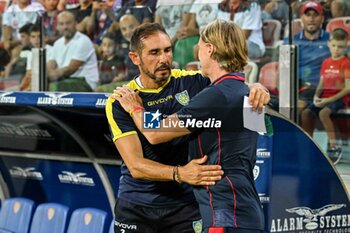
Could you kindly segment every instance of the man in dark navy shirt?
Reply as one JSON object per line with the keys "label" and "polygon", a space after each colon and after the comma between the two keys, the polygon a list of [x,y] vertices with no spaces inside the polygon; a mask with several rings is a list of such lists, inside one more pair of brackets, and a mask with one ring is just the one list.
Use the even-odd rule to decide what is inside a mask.
{"label": "man in dark navy shirt", "polygon": [[[220,20],[216,20],[207,25],[201,33],[199,43],[199,57],[202,67],[202,73],[210,79],[211,84],[206,88],[188,101],[184,101],[184,108],[160,121],[159,115],[163,109],[155,108],[149,112],[145,103],[143,94],[139,95],[131,88],[118,88],[116,98],[126,112],[130,113],[135,124],[151,144],[163,143],[192,133],[190,139],[190,154],[192,158],[208,156],[207,164],[220,165],[224,171],[224,177],[212,186],[194,186],[194,192],[199,205],[205,233],[261,233],[264,229],[264,219],[261,205],[254,183],[253,170],[256,160],[256,147],[258,134],[245,128],[243,122],[243,101],[249,90],[244,81],[244,76],[242,72],[248,60],[247,45],[243,31],[233,22]],[[184,167],[176,165],[173,169],[173,178],[179,183],[183,182]],[[155,118],[159,119],[156,129],[147,130],[148,126],[147,122],[149,113]],[[212,179],[208,177],[208,181]]]}

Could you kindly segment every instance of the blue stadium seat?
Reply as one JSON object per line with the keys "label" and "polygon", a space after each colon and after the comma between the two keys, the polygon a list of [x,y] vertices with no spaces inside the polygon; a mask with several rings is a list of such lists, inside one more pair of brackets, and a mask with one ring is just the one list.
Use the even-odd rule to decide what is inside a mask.
{"label": "blue stadium seat", "polygon": [[104,211],[98,209],[92,208],[83,208],[79,209],[76,209],[72,214],[69,224],[67,233],[103,233],[104,229],[104,226],[107,213]]}
{"label": "blue stadium seat", "polygon": [[35,211],[32,222],[30,233],[64,233],[67,220],[68,207],[60,204],[54,203],[43,203],[45,204],[40,204]]}
{"label": "blue stadium seat", "polygon": [[34,201],[26,198],[8,198],[10,199],[5,199],[2,205],[0,213],[0,232],[28,233],[29,228],[32,214],[34,207]]}
{"label": "blue stadium seat", "polygon": [[113,219],[110,226],[109,233],[114,233],[114,219]]}

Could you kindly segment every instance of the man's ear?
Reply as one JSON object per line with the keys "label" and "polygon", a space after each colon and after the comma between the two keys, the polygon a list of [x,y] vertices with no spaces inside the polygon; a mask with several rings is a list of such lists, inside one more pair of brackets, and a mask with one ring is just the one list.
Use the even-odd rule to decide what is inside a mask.
{"label": "man's ear", "polygon": [[213,44],[208,44],[208,52],[210,55],[211,57],[212,55],[215,51],[215,46],[214,48]]}
{"label": "man's ear", "polygon": [[129,57],[134,64],[138,66],[140,63],[140,58],[138,53],[133,51],[131,51],[128,53]]}

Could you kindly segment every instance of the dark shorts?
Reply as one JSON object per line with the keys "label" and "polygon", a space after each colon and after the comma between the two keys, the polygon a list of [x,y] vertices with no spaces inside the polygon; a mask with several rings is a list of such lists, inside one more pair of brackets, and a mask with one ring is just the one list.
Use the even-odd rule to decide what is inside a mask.
{"label": "dark shorts", "polygon": [[324,108],[328,108],[331,109],[331,112],[334,113],[341,109],[342,109],[346,106],[345,105],[342,100],[338,100],[336,101],[331,103],[322,108],[317,107],[313,104],[311,104],[307,107],[317,116],[318,116],[320,111]]}
{"label": "dark shorts", "polygon": [[309,86],[308,88],[304,89],[301,91],[299,91],[299,99],[308,103],[312,103],[313,101],[314,96],[316,91],[316,87],[314,86]]}
{"label": "dark shorts", "polygon": [[226,228],[211,228],[204,230],[204,233],[261,233],[264,231],[249,229],[242,229]]}
{"label": "dark shorts", "polygon": [[115,216],[114,229],[115,233],[181,233],[201,233],[202,228],[202,224],[197,203],[193,203],[182,206],[178,206],[169,208],[154,208],[136,205],[124,200],[117,199],[115,207]]}

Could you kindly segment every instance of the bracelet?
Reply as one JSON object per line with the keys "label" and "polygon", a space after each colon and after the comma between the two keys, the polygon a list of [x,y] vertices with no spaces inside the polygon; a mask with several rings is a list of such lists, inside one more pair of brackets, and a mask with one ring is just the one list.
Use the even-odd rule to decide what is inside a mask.
{"label": "bracelet", "polygon": [[181,183],[178,170],[179,166],[179,165],[175,166],[173,168],[173,180],[179,183]]}
{"label": "bracelet", "polygon": [[131,109],[129,113],[132,118],[133,113],[137,111],[142,111],[145,109],[141,106],[136,106],[138,107],[134,107],[132,110]]}

